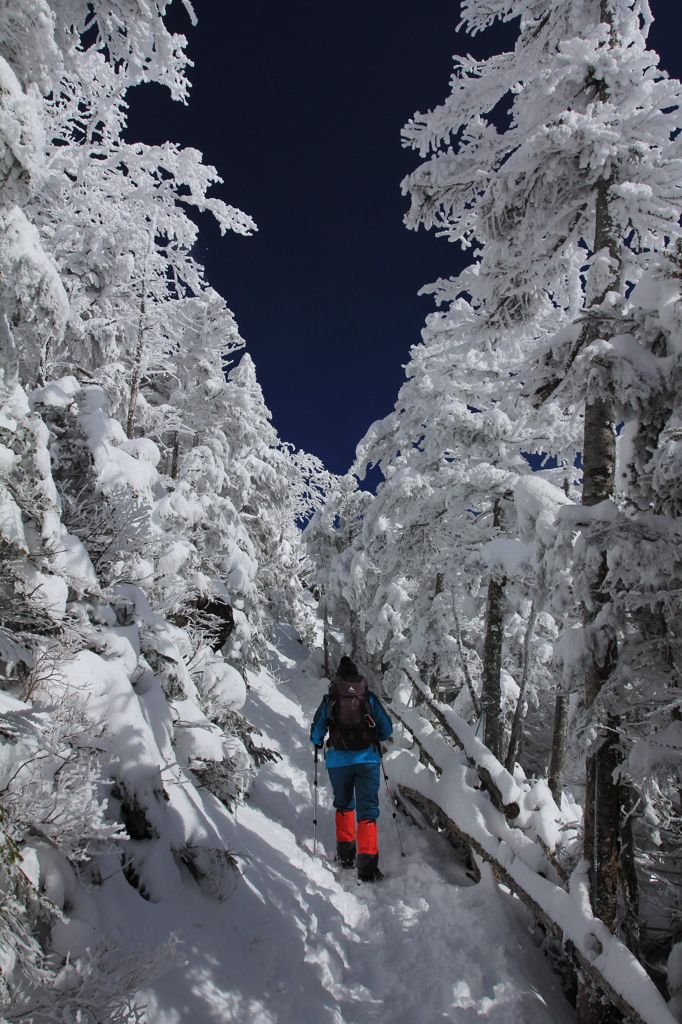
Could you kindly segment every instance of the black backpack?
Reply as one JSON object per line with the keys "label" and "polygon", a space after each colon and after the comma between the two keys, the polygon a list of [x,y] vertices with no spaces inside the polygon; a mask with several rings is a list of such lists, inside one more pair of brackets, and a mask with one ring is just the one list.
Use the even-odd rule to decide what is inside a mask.
{"label": "black backpack", "polygon": [[369,702],[370,693],[366,680],[361,677],[346,679],[337,677],[330,685],[328,693],[328,714],[329,736],[328,746],[340,750],[361,750],[372,746],[375,742],[375,723],[371,713],[371,706]]}

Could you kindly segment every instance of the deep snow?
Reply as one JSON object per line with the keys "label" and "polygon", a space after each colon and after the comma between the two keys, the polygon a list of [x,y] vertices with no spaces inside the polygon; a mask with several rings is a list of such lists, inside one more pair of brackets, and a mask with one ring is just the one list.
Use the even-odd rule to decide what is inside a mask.
{"label": "deep snow", "polygon": [[282,761],[263,766],[251,786],[250,799],[235,814],[232,850],[242,868],[230,895],[220,903],[205,896],[183,867],[183,884],[161,902],[148,903],[126,882],[114,857],[101,859],[105,884],[94,892],[106,930],[127,946],[156,946],[174,931],[181,937],[185,964],[166,973],[141,993],[151,1024],[430,1024],[441,1020],[463,1024],[483,1020],[500,1024],[570,1024],[574,1017],[527,928],[531,921],[519,903],[498,889],[486,871],[482,883],[473,885],[443,838],[399,819],[407,857],[401,859],[385,791],[380,822],[380,862],[388,877],[378,885],[358,887],[353,874],[334,867],[333,809],[325,770],[321,771],[318,856],[312,857],[312,756],[308,736],[309,720],[325,688],[315,662],[287,631],[282,631],[268,670],[253,678],[244,712],[264,732],[264,743],[282,753]]}

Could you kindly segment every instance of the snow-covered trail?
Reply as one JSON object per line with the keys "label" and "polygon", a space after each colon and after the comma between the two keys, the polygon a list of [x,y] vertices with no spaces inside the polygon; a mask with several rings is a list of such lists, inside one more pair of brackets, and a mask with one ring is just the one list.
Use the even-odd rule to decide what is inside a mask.
{"label": "snow-covered trail", "polygon": [[388,876],[381,884],[357,886],[354,873],[338,870],[328,861],[334,852],[333,811],[326,772],[321,768],[318,856],[312,857],[312,759],[308,733],[310,717],[325,689],[315,665],[296,641],[282,634],[270,668],[278,683],[265,670],[256,678],[244,713],[264,732],[264,744],[280,751],[283,760],[261,767],[247,804],[239,808],[234,827],[233,851],[243,872],[230,896],[222,904],[206,897],[189,877],[173,899],[148,904],[115,872],[105,886],[108,923],[123,941],[154,945],[171,930],[180,934],[187,963],[167,973],[143,993],[151,1024],[431,1024],[442,1020],[464,1024],[484,1020],[498,1024],[570,1024],[573,1016],[527,930],[528,920],[518,902],[502,894],[489,879],[471,885],[445,841],[400,819],[406,857],[401,859],[385,792],[380,823],[380,864]]}

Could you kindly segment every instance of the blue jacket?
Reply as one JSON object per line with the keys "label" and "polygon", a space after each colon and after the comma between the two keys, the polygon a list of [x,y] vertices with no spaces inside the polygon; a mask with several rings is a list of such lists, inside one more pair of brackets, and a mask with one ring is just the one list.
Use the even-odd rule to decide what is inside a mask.
{"label": "blue jacket", "polygon": [[[328,767],[339,767],[351,764],[380,761],[380,753],[375,744],[367,748],[359,750],[338,750],[334,748],[327,748],[325,755],[326,762]],[[391,721],[378,698],[370,692],[369,701],[372,716],[376,724],[375,734],[377,743],[385,741],[392,735],[393,729]],[[328,728],[328,710],[329,694],[325,694],[313,718],[310,734],[311,741],[317,745],[322,744]]]}

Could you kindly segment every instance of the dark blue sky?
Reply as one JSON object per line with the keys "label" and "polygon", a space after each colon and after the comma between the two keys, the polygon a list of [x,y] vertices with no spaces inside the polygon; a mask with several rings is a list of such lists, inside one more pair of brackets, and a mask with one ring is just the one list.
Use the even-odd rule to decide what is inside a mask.
{"label": "dark blue sky", "polygon": [[[441,103],[447,94],[453,52],[487,56],[509,44],[509,28],[497,28],[473,39],[456,33],[460,4],[441,0],[348,0],[340,5],[311,0],[193,0],[200,23],[194,28],[177,0],[168,23],[188,36],[192,87],[187,107],[172,102],[161,87],[143,85],[132,94],[128,138],[154,144],[169,140],[200,149],[225,180],[213,193],[255,217],[260,232],[250,238],[220,234],[206,215],[197,253],[211,282],[235,312],[280,437],[320,456],[331,471],[345,472],[368,425],[391,410],[404,377],[403,366],[434,300],[416,295],[423,284],[455,272],[463,260],[458,248],[429,233],[407,231],[401,222],[409,200],[400,193],[400,180],[420,162],[417,155],[401,147],[400,130],[413,113]],[[682,10],[678,0],[652,0],[656,22],[650,44],[661,54],[663,66],[678,78],[682,72]]]}

